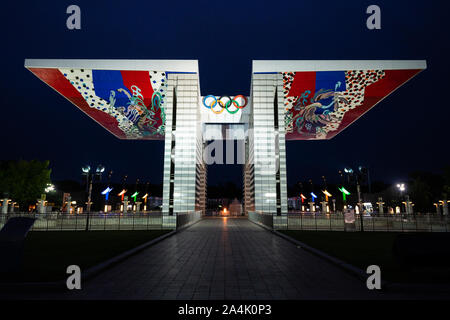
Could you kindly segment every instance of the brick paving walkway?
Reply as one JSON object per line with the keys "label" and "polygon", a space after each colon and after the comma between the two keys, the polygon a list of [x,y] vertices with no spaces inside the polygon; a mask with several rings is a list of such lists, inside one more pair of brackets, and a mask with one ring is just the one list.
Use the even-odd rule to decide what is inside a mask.
{"label": "brick paving walkway", "polygon": [[340,298],[359,299],[375,297],[376,293],[367,291],[363,283],[331,264],[299,248],[285,240],[244,219],[206,218],[193,226],[143,251],[86,283],[81,291],[68,294],[67,298],[92,299],[253,299],[335,299]]}
{"label": "brick paving walkway", "polygon": [[[7,294],[5,298],[16,299],[178,299],[220,300],[225,299],[266,299],[270,300],[289,299],[402,299],[406,298],[433,299],[433,295],[425,293],[419,294],[405,293],[399,294],[370,291],[366,288],[364,283],[332,264],[296,246],[290,242],[244,219],[206,218],[194,225],[140,252],[83,284],[82,290],[70,291],[64,293]],[[449,298],[448,295],[437,295],[437,298]]]}

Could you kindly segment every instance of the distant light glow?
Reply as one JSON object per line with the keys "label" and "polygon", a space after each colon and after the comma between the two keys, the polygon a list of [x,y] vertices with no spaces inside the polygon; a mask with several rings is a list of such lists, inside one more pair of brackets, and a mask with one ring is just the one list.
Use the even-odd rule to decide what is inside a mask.
{"label": "distant light glow", "polygon": [[91,168],[89,165],[86,165],[82,167],[82,171],[83,173],[87,173],[90,172]]}
{"label": "distant light glow", "polygon": [[312,197],[312,202],[314,202],[317,197],[317,195],[316,195],[312,192],[310,193]]}
{"label": "distant light glow", "polygon": [[45,193],[49,193],[50,192],[55,191],[55,188],[53,184],[47,184],[46,188],[44,189]]}
{"label": "distant light glow", "polygon": [[302,194],[300,194],[301,200],[303,204],[304,200],[308,199]]}
{"label": "distant light glow", "polygon": [[109,193],[114,189],[109,187],[109,185],[106,189],[101,192],[102,195],[105,195],[105,199],[108,200],[109,196]]}
{"label": "distant light glow", "polygon": [[121,196],[121,200],[124,201],[124,196],[127,191],[128,190],[124,189],[117,195],[120,196]]}
{"label": "distant light glow", "polygon": [[327,201],[328,201],[328,197],[332,197],[332,195],[326,190],[321,191],[325,194],[326,200]]}
{"label": "distant light glow", "polygon": [[346,201],[346,196],[352,194],[348,191],[343,187],[337,189],[341,192],[342,192],[343,196],[343,200]]}

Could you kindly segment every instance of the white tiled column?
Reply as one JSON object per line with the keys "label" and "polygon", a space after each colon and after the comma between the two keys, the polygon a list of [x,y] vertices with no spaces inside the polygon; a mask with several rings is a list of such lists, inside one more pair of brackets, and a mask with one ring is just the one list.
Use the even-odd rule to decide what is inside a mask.
{"label": "white tiled column", "polygon": [[175,213],[192,212],[196,210],[196,182],[197,178],[196,169],[196,165],[198,161],[198,132],[199,120],[198,101],[199,97],[198,80],[198,74],[168,74],[168,83],[167,102],[166,119],[165,154],[164,159],[163,207],[163,227],[174,228],[176,224]]}
{"label": "white tiled column", "polygon": [[253,116],[253,150],[255,206],[255,211],[274,214],[274,228],[284,228],[287,224],[287,194],[286,173],[284,107],[282,96],[282,76],[279,72],[272,74],[253,74],[252,86]]}

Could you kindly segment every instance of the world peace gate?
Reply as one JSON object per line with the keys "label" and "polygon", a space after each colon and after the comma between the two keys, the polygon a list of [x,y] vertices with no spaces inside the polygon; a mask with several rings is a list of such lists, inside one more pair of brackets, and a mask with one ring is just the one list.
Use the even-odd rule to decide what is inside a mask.
{"label": "world peace gate", "polygon": [[177,214],[189,212],[204,214],[206,205],[207,168],[210,151],[211,141],[238,140],[238,153],[243,160],[244,210],[246,215],[253,216],[263,213],[270,218],[274,228],[283,228],[287,222],[286,140],[316,140],[331,139],[351,124],[388,95],[426,68],[426,62],[422,60],[355,60],[281,60],[253,61],[249,97],[238,93],[228,96],[202,95],[199,82],[198,60],[67,60],[27,59],[24,64],[26,68],[119,139],[164,140],[163,207],[163,226],[169,228],[176,226]]}

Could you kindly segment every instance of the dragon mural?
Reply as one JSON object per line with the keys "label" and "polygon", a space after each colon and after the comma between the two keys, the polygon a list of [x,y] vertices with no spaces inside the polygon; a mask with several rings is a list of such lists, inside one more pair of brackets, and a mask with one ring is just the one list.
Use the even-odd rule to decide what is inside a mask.
{"label": "dragon mural", "polygon": [[309,139],[326,139],[341,130],[344,117],[351,110],[357,109],[364,105],[365,99],[365,89],[370,85],[377,82],[385,77],[385,72],[381,70],[351,70],[349,71],[328,71],[306,72],[283,72],[283,78],[285,109],[285,126],[287,138],[308,140]]}

